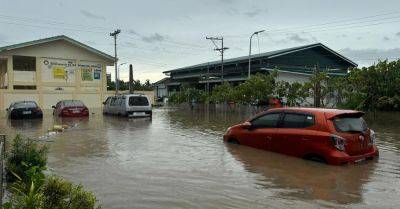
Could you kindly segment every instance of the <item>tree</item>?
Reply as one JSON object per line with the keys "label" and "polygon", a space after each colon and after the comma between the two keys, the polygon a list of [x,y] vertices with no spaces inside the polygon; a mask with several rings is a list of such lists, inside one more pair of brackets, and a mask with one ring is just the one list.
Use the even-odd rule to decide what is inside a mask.
{"label": "tree", "polygon": [[267,75],[261,74],[257,74],[251,77],[243,83],[238,86],[237,87],[236,99],[244,103],[250,103],[254,102],[258,100],[267,100],[271,97],[272,97],[275,90],[276,81],[275,83],[275,81],[277,77],[277,72],[276,70]]}
{"label": "tree", "polygon": [[291,106],[298,106],[303,103],[304,103],[307,97],[309,97],[309,90],[306,86],[302,84],[297,82],[291,83],[284,81],[278,81],[276,85],[276,88],[275,93],[280,97],[284,97],[288,100],[287,101],[286,105]]}

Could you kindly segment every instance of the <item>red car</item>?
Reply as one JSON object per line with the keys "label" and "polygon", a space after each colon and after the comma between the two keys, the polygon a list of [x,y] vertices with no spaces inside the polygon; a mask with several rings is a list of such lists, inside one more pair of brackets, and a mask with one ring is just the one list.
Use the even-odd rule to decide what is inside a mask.
{"label": "red car", "polygon": [[88,117],[89,115],[89,111],[88,109],[82,101],[78,100],[62,100],[55,105],[57,106],[52,106],[53,110],[53,115],[61,117]]}
{"label": "red car", "polygon": [[229,128],[224,136],[224,141],[248,146],[252,147],[317,161],[324,162],[334,165],[340,165],[357,162],[377,157],[379,153],[375,143],[375,134],[373,130],[369,128],[363,118],[364,113],[359,111],[315,108],[277,108],[260,113],[244,123]]}

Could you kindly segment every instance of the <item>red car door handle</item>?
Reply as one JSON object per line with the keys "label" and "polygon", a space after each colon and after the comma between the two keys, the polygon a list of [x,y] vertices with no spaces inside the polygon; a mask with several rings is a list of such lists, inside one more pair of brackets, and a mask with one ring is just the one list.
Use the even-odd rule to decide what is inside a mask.
{"label": "red car door handle", "polygon": [[310,141],[311,139],[306,138],[302,138],[303,141]]}

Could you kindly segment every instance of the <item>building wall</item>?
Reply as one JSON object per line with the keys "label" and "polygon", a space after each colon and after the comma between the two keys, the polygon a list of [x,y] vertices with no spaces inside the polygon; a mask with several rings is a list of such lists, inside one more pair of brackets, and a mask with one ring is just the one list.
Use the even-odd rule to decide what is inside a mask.
{"label": "building wall", "polygon": [[302,84],[309,81],[310,77],[309,75],[300,74],[290,73],[278,71],[278,75],[277,80],[280,81],[285,81],[291,83],[297,82]]}
{"label": "building wall", "polygon": [[[8,79],[8,89],[0,89],[0,109],[6,109],[13,101],[30,100],[35,100],[43,109],[49,109],[59,101],[65,99],[81,99],[89,108],[100,107],[107,90],[106,71],[106,66],[114,64],[94,53],[63,40],[56,41],[3,52],[0,53],[0,59],[6,60],[7,78],[1,77],[0,79]],[[13,71],[12,55],[36,57],[36,71]],[[36,86],[36,90],[21,90],[13,89],[13,85],[29,85]],[[55,70],[58,66],[65,70],[62,79],[54,72],[63,72]],[[70,63],[68,67],[66,63]]]}

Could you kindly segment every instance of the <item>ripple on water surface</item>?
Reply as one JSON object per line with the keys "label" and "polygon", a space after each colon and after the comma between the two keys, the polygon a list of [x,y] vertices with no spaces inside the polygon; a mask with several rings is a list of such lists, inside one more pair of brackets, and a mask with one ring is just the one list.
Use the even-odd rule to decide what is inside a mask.
{"label": "ripple on water surface", "polygon": [[400,204],[400,132],[398,128],[400,124],[393,113],[379,113],[374,117],[368,116],[367,120],[371,127],[377,132],[380,157],[378,161],[369,161],[361,164],[341,167],[324,165],[278,154],[252,149],[247,147],[224,144],[221,139],[226,128],[247,118],[256,111],[252,109],[240,108],[211,107],[198,107],[194,110],[184,109],[154,109],[153,119],[133,119],[104,116],[95,110],[88,120],[77,119],[55,120],[48,111],[43,120],[19,121],[8,121],[1,112],[0,130],[7,130],[8,138],[18,133],[35,138],[45,135],[54,124],[69,124],[73,128],[51,136],[49,163],[51,170],[77,183],[82,183],[96,194],[105,208],[272,208],[310,208],[323,207],[392,208]]}

